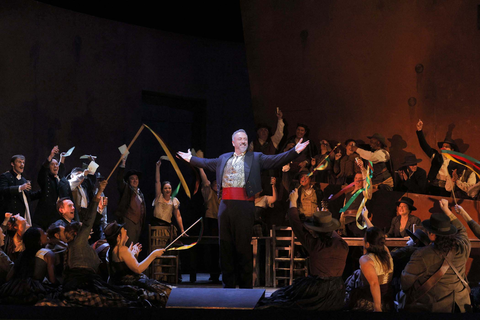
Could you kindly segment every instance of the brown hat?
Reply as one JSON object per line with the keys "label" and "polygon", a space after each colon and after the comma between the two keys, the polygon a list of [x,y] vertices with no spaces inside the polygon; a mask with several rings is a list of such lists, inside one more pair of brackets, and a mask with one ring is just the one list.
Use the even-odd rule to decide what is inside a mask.
{"label": "brown hat", "polygon": [[119,224],[115,221],[112,221],[114,222],[109,223],[105,229],[104,232],[105,238],[108,240],[113,238],[117,236],[120,232],[124,225],[125,224]]}
{"label": "brown hat", "polygon": [[412,166],[417,164],[421,162],[423,160],[421,159],[417,159],[415,155],[413,154],[411,155],[407,155],[404,160],[404,162],[398,167],[400,168],[408,166]]}
{"label": "brown hat", "polygon": [[414,200],[408,197],[403,197],[398,201],[396,202],[396,206],[398,206],[401,204],[399,203],[404,203],[408,205],[410,211],[415,211],[416,209],[416,207],[414,205]]}
{"label": "brown hat", "polygon": [[368,136],[366,137],[370,139],[374,138],[378,140],[382,145],[384,147],[388,146],[386,144],[385,137],[383,135],[376,133],[375,132],[372,136]]}
{"label": "brown hat", "polygon": [[340,227],[340,222],[332,217],[332,214],[328,211],[316,211],[311,218],[307,219],[304,223],[304,226],[307,228],[317,232],[328,232],[336,230]]}
{"label": "brown hat", "polygon": [[444,143],[446,143],[450,144],[453,150],[454,151],[459,152],[458,146],[457,145],[453,139],[449,138],[445,138],[444,141],[440,142],[437,143],[438,147],[439,148],[441,149]]}
{"label": "brown hat", "polygon": [[433,212],[429,220],[422,221],[422,226],[429,232],[434,234],[443,236],[457,234],[457,228],[450,223],[450,218],[443,213]]}

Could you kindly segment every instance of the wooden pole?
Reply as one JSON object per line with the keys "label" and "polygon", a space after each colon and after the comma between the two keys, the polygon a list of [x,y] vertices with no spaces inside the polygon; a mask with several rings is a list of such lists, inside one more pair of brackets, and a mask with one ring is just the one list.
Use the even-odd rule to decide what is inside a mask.
{"label": "wooden pole", "polygon": [[126,155],[133,144],[140,134],[144,128],[144,127],[143,123],[142,125],[130,143],[127,148],[125,152],[121,156],[117,163],[109,175],[106,180],[108,182],[109,179],[120,163]]}

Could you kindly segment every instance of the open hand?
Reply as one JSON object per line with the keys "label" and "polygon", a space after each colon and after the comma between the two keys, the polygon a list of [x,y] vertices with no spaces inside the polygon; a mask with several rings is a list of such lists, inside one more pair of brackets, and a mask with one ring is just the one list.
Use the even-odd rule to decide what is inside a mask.
{"label": "open hand", "polygon": [[418,131],[422,131],[423,129],[423,121],[419,119],[419,121],[418,121],[416,126],[417,130]]}
{"label": "open hand", "polygon": [[188,152],[184,153],[185,152],[177,152],[177,157],[179,157],[184,160],[188,162],[190,162],[192,155],[191,151],[192,150],[188,149]]}

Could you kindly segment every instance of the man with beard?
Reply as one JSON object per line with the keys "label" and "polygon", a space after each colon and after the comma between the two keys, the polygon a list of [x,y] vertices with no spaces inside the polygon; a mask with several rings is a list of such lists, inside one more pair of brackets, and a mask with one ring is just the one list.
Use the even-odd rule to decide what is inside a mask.
{"label": "man with beard", "polygon": [[220,261],[223,283],[225,288],[236,288],[236,274],[238,274],[240,288],[252,288],[252,251],[250,245],[252,237],[254,220],[254,195],[261,191],[261,170],[266,170],[281,166],[295,159],[307,146],[309,142],[302,142],[301,138],[293,150],[276,155],[266,155],[255,152],[247,152],[248,144],[248,138],[245,130],[241,129],[234,132],[232,136],[232,143],[235,152],[226,153],[215,159],[205,159],[192,156],[190,150],[186,153],[178,152],[179,156],[186,161],[191,163],[195,166],[216,172],[217,187],[219,196],[222,195],[218,216],[219,221],[220,255]]}
{"label": "man with beard", "polygon": [[22,155],[14,155],[11,159],[11,163],[12,169],[0,175],[0,192],[3,198],[3,202],[1,214],[5,214],[7,212],[14,214],[19,214],[26,219],[27,223],[31,225],[32,224],[30,208],[30,201],[39,199],[40,191],[35,192],[31,192],[31,182],[24,178],[23,175],[25,164],[25,157]]}

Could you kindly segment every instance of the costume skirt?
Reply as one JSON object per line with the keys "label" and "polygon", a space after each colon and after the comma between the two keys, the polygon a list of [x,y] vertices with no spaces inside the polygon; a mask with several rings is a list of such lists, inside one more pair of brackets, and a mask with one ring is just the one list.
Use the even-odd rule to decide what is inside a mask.
{"label": "costume skirt", "polygon": [[308,310],[341,310],[343,306],[345,296],[344,283],[342,277],[335,277],[323,278],[309,275],[311,276],[295,279],[292,285],[284,287],[274,292],[270,297],[261,299],[256,306],[257,309],[273,308],[284,308]]}

